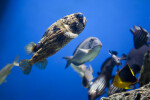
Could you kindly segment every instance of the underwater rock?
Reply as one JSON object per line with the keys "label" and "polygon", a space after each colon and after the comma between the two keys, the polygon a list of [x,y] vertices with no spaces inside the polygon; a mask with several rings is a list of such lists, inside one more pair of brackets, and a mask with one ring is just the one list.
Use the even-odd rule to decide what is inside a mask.
{"label": "underwater rock", "polygon": [[150,50],[146,52],[144,56],[144,60],[143,65],[140,72],[139,79],[139,83],[140,87],[150,82]]}
{"label": "underwater rock", "polygon": [[103,97],[99,100],[150,100],[150,83],[146,85],[145,85],[142,87],[138,89],[133,90],[125,92],[117,93],[112,95],[108,97]]}

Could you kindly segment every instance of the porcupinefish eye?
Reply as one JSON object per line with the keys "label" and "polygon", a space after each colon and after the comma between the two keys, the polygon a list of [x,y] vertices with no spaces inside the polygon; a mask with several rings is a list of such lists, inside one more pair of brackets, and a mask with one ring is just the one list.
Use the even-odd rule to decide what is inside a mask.
{"label": "porcupinefish eye", "polygon": [[83,14],[79,14],[81,13],[73,15],[79,20],[79,22],[83,24],[84,27],[83,19],[83,17],[84,19]]}

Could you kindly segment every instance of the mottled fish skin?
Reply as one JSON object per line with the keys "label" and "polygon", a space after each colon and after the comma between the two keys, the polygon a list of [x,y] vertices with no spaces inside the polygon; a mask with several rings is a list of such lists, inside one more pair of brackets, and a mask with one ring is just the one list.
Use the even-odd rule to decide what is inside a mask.
{"label": "mottled fish skin", "polygon": [[143,45],[141,48],[137,49],[134,48],[130,50],[130,53],[129,51],[126,61],[126,65],[128,63],[132,70],[133,70],[134,74],[139,73],[140,70],[142,65],[143,65],[143,61],[144,55],[149,49],[150,51],[150,43],[149,46]]}
{"label": "mottled fish skin", "polygon": [[127,89],[118,88],[114,86],[112,85],[114,84],[111,84],[108,89],[108,96],[109,96],[116,93],[125,92],[126,90]]}
{"label": "mottled fish skin", "polygon": [[134,46],[137,50],[138,49],[144,45],[147,44],[145,45],[149,45],[147,43],[149,35],[149,33],[144,29],[140,26],[134,26],[134,31],[131,27],[130,30],[133,35],[134,45]]}
{"label": "mottled fish skin", "polygon": [[86,18],[85,18],[82,13],[76,13],[66,16],[63,18],[59,20],[50,26],[46,31],[42,38],[36,46],[34,47],[33,52],[35,52],[31,59],[30,58],[29,62],[31,65],[38,61],[42,60],[50,56],[51,56],[57,52],[62,48],[69,42],[74,38],[78,36],[83,30],[85,26],[87,21],[86,22]]}

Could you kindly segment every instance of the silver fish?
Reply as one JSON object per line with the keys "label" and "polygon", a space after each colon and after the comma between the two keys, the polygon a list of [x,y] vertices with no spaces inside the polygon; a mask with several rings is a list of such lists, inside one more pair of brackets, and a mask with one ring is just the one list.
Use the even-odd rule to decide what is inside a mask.
{"label": "silver fish", "polygon": [[91,64],[87,69],[87,66],[83,64],[78,66],[75,65],[71,63],[71,67],[79,74],[82,79],[82,85],[86,88],[88,88],[92,83],[93,77],[92,73],[93,75],[93,70]]}
{"label": "silver fish", "polygon": [[18,62],[19,56],[17,56],[12,64],[8,64],[3,68],[0,70],[0,85],[5,82],[5,80],[8,75],[9,73],[10,75],[11,69],[15,66],[19,66],[19,63]]}
{"label": "silver fish", "polygon": [[134,46],[137,50],[138,49],[144,45],[147,45],[148,47],[147,40],[148,42],[149,33],[144,29],[140,26],[134,26],[134,31],[131,27],[130,30],[134,37],[133,36],[134,42]]}
{"label": "silver fish", "polygon": [[65,57],[63,58],[67,60],[66,68],[65,66],[66,69],[72,62],[74,65],[78,65],[77,66],[85,63],[86,62],[92,61],[98,54],[102,46],[102,44],[100,40],[98,38],[94,37],[90,37],[86,39],[79,45],[78,46],[73,54],[73,56],[69,57]]}
{"label": "silver fish", "polygon": [[40,69],[45,69],[47,65],[48,61],[47,62],[46,58],[53,55],[66,45],[73,39],[77,37],[84,29],[87,21],[85,17],[84,17],[82,13],[73,13],[75,14],[68,15],[60,19],[53,24],[48,28],[40,41],[36,44],[32,42],[28,44],[25,48],[28,54],[33,54],[32,58],[29,60],[25,59],[20,61],[20,67],[22,70],[24,74],[29,74],[32,68],[33,63],[34,64]]}

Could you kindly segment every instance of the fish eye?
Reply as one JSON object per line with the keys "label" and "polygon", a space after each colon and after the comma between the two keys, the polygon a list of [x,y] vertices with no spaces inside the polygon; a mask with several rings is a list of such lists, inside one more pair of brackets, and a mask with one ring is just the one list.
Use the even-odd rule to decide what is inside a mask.
{"label": "fish eye", "polygon": [[80,23],[83,23],[83,14],[75,14],[74,16],[78,19]]}

